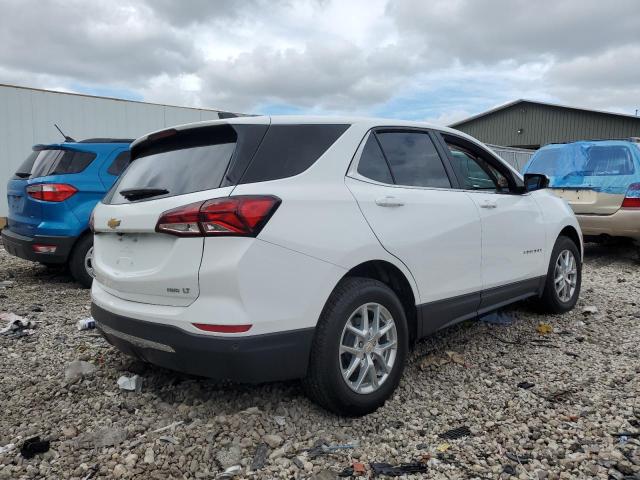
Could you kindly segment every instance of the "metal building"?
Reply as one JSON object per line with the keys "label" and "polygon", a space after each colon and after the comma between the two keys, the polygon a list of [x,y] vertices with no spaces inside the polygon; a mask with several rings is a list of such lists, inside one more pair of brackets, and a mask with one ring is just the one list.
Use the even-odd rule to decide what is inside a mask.
{"label": "metal building", "polygon": [[621,114],[520,99],[454,123],[450,127],[460,130],[477,138],[485,143],[529,149],[536,149],[546,144],[588,139],[605,139],[635,137],[640,136],[640,117],[631,115]]}
{"label": "metal building", "polygon": [[527,162],[535,152],[535,150],[525,149],[487,144],[487,146],[493,150],[496,154],[520,172],[522,171]]}
{"label": "metal building", "polygon": [[99,137],[135,138],[151,131],[174,125],[204,120],[215,119],[226,116],[226,112],[214,110],[181,107],[124,100],[113,98],[59,92],[0,84],[0,229],[7,214],[6,186],[10,177],[30,152],[34,144],[63,142],[61,136],[55,128],[54,123],[58,124],[66,134],[78,140]]}

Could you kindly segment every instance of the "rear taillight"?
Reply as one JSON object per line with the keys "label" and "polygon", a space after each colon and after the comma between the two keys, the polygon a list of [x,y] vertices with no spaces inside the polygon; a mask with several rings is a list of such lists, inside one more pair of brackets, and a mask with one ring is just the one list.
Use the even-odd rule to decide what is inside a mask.
{"label": "rear taillight", "polygon": [[191,204],[164,212],[159,219],[156,226],[156,231],[180,236],[256,236],[276,210],[282,201],[274,196],[258,196],[248,195],[244,196],[225,197]]}
{"label": "rear taillight", "polygon": [[77,192],[76,188],[70,185],[64,184],[58,184],[53,183],[49,184],[41,184],[29,185],[26,189],[27,194],[31,197],[38,200],[53,202],[61,202],[66,200],[72,196]]}
{"label": "rear taillight", "polygon": [[640,183],[634,183],[629,186],[624,199],[622,203],[622,208],[640,208]]}

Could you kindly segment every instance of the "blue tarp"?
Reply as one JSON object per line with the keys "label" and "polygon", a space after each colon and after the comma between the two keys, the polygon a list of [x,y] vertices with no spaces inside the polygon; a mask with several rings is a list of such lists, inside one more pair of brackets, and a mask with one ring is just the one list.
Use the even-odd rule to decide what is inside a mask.
{"label": "blue tarp", "polygon": [[[582,141],[566,144],[553,144],[545,146],[536,152],[525,166],[524,173],[540,173],[549,176],[551,188],[588,189],[611,194],[625,194],[631,184],[640,182],[640,151],[639,144],[633,142],[620,140],[610,140],[606,141]],[[632,189],[633,196],[640,195],[640,190]]]}

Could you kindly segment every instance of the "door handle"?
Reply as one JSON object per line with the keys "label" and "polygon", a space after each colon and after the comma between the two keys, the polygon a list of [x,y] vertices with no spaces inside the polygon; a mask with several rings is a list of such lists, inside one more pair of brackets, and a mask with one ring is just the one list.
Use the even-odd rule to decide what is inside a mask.
{"label": "door handle", "polygon": [[497,202],[494,200],[486,200],[479,206],[482,208],[490,209],[497,208]]}
{"label": "door handle", "polygon": [[397,198],[392,196],[384,196],[386,197],[382,197],[375,200],[376,205],[383,207],[399,207],[404,205],[404,202]]}

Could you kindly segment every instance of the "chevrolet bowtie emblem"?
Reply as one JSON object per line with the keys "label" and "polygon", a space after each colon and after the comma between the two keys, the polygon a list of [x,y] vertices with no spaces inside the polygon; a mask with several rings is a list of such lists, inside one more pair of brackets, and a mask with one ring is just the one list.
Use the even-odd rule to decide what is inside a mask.
{"label": "chevrolet bowtie emblem", "polygon": [[108,220],[107,225],[112,229],[114,229],[121,225],[121,220],[115,219],[116,218],[112,218]]}

